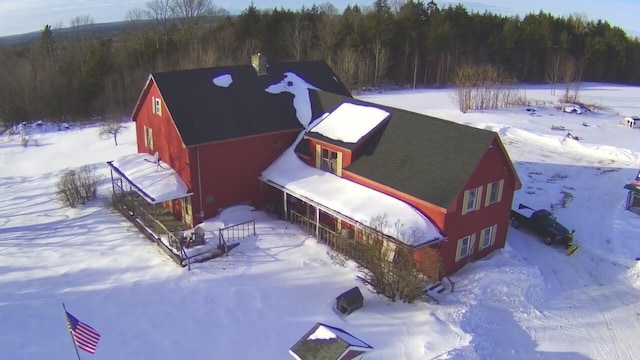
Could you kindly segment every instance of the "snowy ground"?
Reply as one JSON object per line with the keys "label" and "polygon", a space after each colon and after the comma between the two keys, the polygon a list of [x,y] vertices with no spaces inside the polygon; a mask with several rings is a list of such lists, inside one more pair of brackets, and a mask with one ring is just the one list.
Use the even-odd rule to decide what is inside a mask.
{"label": "snowy ground", "polygon": [[[275,220],[263,213],[237,210],[207,224],[228,224],[255,217],[259,236],[246,240],[227,257],[196,265],[190,272],[178,267],[123,219],[98,201],[77,209],[66,209],[54,200],[53,187],[62,169],[87,164],[100,164],[136,150],[132,125],[120,138],[120,146],[98,138],[98,128],[35,129],[31,139],[37,139],[37,146],[21,147],[19,136],[0,136],[0,348],[5,359],[69,359],[75,356],[64,318],[62,303],[79,319],[90,324],[103,335],[95,355],[81,354],[86,359],[288,359],[288,349],[317,321],[346,329],[376,348],[367,359],[633,359],[640,351],[640,343],[633,340],[640,325],[640,267],[634,259],[640,255],[640,216],[624,211],[625,185],[640,169],[640,129],[625,129],[618,124],[623,115],[640,115],[640,88],[587,83],[581,90],[582,101],[600,106],[599,111],[580,115],[562,113],[553,107],[555,98],[546,87],[528,87],[526,98],[538,101],[535,117],[522,108],[461,114],[455,110],[449,90],[425,90],[363,95],[363,99],[429,114],[499,132],[511,155],[524,186],[515,199],[535,207],[551,207],[564,224],[574,229],[582,247],[570,258],[559,248],[546,246],[532,234],[510,228],[507,248],[468,266],[454,276],[455,292],[441,296],[441,305],[391,303],[364,291],[366,306],[344,319],[332,310],[337,295],[357,284],[353,264],[336,263],[323,247],[288,223]],[[563,137],[569,131],[583,140],[577,141]],[[104,197],[111,190],[106,181],[101,188]],[[567,131],[551,130],[562,125]]]}

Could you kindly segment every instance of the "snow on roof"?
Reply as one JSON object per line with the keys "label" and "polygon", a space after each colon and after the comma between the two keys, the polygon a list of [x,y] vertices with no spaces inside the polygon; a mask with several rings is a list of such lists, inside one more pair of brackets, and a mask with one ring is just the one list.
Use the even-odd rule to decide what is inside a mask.
{"label": "snow on roof", "polygon": [[308,336],[307,340],[311,340],[322,339],[320,340],[331,339],[336,338],[336,334],[326,327],[322,325],[320,325],[312,334]]}
{"label": "snow on roof", "polygon": [[366,348],[371,348],[371,346],[358,338],[354,336],[342,329],[334,327],[320,323],[318,323],[318,327],[315,332],[310,335],[307,339],[310,340],[314,340],[318,339],[325,340],[336,338],[338,338],[350,345],[355,346]]}
{"label": "snow on roof", "polygon": [[[307,165],[294,152],[295,147],[305,133],[302,132],[294,144],[289,148],[268,168],[262,174],[262,179],[287,189],[293,193],[302,196],[363,224],[368,224],[374,219],[381,216],[385,216],[387,226],[380,230],[385,234],[414,247],[443,237],[437,227],[423,215],[407,203],[372,189],[335,175]],[[401,229],[396,228],[396,224],[400,225]]]}
{"label": "snow on roof", "polygon": [[293,103],[299,123],[300,122],[306,129],[312,120],[311,102],[308,89],[313,89],[318,90],[318,88],[308,83],[298,75],[292,72],[286,72],[285,77],[281,82],[271,85],[265,89],[265,91],[272,94],[276,94],[284,92],[288,92],[294,95]]}
{"label": "snow on roof", "polygon": [[216,86],[223,87],[228,87],[232,84],[233,80],[233,79],[231,74],[224,74],[213,78],[213,82]]}
{"label": "snow on roof", "polygon": [[177,173],[167,164],[160,160],[156,163],[154,156],[144,153],[138,153],[123,156],[109,163],[109,165],[121,175],[127,178],[128,182],[134,185],[134,190],[147,199],[150,203],[159,203],[165,201],[179,198],[189,195],[188,188]]}
{"label": "snow on roof", "polygon": [[343,103],[315,126],[310,129],[310,132],[318,133],[332,139],[348,143],[357,143],[360,139],[371,131],[390,115],[389,113],[376,107],[359,105],[350,103]]}

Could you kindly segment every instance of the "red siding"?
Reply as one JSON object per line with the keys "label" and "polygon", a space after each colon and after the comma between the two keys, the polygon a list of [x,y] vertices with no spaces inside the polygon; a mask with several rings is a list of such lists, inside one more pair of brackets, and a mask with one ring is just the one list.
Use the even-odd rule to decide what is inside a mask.
{"label": "red siding", "polygon": [[[196,149],[191,149],[191,158],[194,194],[192,201],[196,223],[201,222],[197,215],[203,203],[204,219],[216,216],[221,209],[246,202],[257,206],[264,204],[264,197],[260,195],[263,191],[258,178],[262,172],[280,156],[293,142],[300,130],[287,131],[201,145]],[[198,150],[200,161],[200,180],[198,180]],[[199,181],[202,185],[202,192],[197,191]],[[207,197],[212,201],[208,202]]]}
{"label": "red siding", "polygon": [[[504,248],[510,212],[514,192],[519,185],[511,164],[497,137],[481,159],[475,171],[467,182],[463,190],[449,209],[445,209],[418,198],[350,172],[343,170],[342,177],[399,199],[413,206],[433,222],[447,239],[438,245],[442,262],[442,269],[446,275],[455,273],[471,259],[484,257],[496,249]],[[483,186],[483,191],[480,210],[461,215],[462,204],[464,197],[464,190],[473,188]],[[469,257],[456,262],[457,243],[459,239],[472,234],[476,234],[476,241]],[[483,202],[486,198],[488,185],[499,180],[504,180],[501,202],[485,206]],[[480,232],[484,229],[497,224],[494,244],[481,251],[477,249],[480,242]],[[415,250],[413,257],[417,263],[433,263],[435,249],[430,247]],[[313,156],[315,158],[315,145],[318,144],[329,149],[343,152],[343,165],[347,152],[351,157],[351,153],[341,148],[311,139],[310,144]],[[312,166],[316,163],[312,158],[308,160]]]}
{"label": "red siding", "polygon": [[[470,178],[454,204],[447,214],[444,231],[449,239],[440,245],[444,269],[447,274],[451,274],[457,271],[471,259],[477,259],[485,256],[494,250],[505,247],[506,236],[514,192],[516,188],[516,178],[508,159],[496,139],[486,152],[479,163],[474,173]],[[480,210],[462,214],[464,190],[483,186]],[[476,233],[476,241],[469,257],[455,263],[458,239]],[[504,179],[502,198],[500,202],[485,206],[488,184]],[[484,229],[493,225],[497,225],[497,229],[494,244],[480,252],[478,248],[480,241],[480,232]]]}
{"label": "red siding", "polygon": [[[189,189],[193,189],[191,182],[191,172],[189,166],[189,155],[187,150],[184,146],[182,140],[168,111],[162,99],[162,116],[154,114],[152,110],[152,97],[161,97],[154,82],[150,82],[148,90],[143,96],[140,101],[140,107],[136,113],[134,120],[136,124],[136,135],[138,152],[152,154],[157,151],[160,159],[168,164],[178,173]],[[145,146],[145,136],[144,127],[146,126],[152,129],[153,141],[153,150]]]}

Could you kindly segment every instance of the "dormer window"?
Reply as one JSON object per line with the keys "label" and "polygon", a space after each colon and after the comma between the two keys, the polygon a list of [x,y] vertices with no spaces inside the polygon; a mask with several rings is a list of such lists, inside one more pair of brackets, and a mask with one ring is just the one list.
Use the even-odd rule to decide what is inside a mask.
{"label": "dormer window", "polygon": [[327,149],[322,149],[321,162],[321,169],[332,173],[336,173],[337,171],[337,152],[332,151]]}
{"label": "dormer window", "polygon": [[162,112],[161,99],[156,97],[152,97],[152,108],[153,114],[160,116],[162,115]]}
{"label": "dormer window", "polygon": [[316,167],[322,170],[341,176],[342,172],[342,153],[338,152],[316,145]]}

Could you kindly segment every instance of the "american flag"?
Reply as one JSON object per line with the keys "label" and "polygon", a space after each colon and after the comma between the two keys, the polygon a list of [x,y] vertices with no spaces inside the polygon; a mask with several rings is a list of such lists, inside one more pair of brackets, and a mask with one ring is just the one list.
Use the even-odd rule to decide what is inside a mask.
{"label": "american flag", "polygon": [[94,329],[90,326],[80,321],[68,312],[65,310],[67,321],[68,327],[76,344],[77,347],[89,353],[94,354],[98,343],[100,338],[100,334]]}

